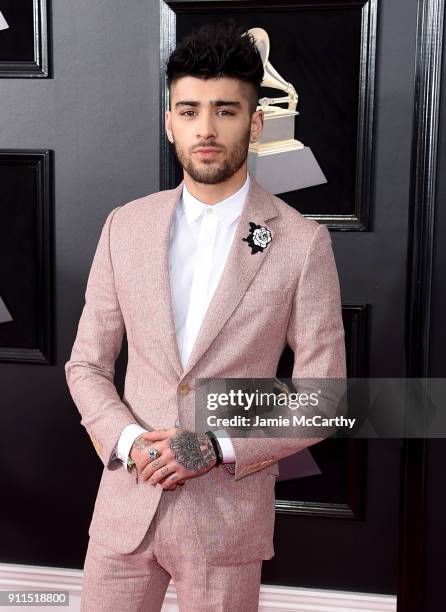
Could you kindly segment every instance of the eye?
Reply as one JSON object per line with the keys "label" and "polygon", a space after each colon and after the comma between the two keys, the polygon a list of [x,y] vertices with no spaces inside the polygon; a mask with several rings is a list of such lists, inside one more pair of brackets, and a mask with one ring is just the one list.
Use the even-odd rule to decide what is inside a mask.
{"label": "eye", "polygon": [[182,113],[181,112],[181,116],[193,116],[188,113],[192,113],[192,114],[196,111],[189,110],[187,111],[186,111]]}
{"label": "eye", "polygon": [[220,112],[225,115],[231,116],[235,114],[234,113],[229,111],[223,110],[220,111]]}

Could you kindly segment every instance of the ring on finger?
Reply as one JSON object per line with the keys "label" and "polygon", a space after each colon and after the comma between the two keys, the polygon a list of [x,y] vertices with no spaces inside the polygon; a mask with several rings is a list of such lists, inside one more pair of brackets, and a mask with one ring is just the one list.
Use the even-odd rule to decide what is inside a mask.
{"label": "ring on finger", "polygon": [[160,452],[158,449],[154,448],[150,448],[148,452],[148,458],[152,460],[155,459],[156,459],[160,456]]}

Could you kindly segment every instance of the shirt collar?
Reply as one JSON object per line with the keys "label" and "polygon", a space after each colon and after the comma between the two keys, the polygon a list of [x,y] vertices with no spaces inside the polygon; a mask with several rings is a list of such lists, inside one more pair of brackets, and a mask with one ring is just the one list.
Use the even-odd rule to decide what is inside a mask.
{"label": "shirt collar", "polygon": [[188,190],[185,184],[183,184],[181,203],[188,225],[196,220],[206,209],[211,208],[217,215],[219,220],[225,225],[229,225],[238,218],[243,207],[250,184],[250,177],[248,172],[246,180],[243,185],[237,192],[217,203],[210,205],[202,202],[193,196]]}

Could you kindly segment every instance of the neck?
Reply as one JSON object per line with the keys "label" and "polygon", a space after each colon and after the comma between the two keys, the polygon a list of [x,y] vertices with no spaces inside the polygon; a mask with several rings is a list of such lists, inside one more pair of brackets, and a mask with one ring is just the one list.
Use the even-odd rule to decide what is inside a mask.
{"label": "neck", "polygon": [[188,190],[192,195],[203,203],[211,205],[219,202],[229,197],[238,191],[242,187],[246,180],[247,176],[247,165],[246,161],[241,168],[229,178],[221,183],[213,184],[208,184],[197,182],[184,170],[183,173],[184,182]]}

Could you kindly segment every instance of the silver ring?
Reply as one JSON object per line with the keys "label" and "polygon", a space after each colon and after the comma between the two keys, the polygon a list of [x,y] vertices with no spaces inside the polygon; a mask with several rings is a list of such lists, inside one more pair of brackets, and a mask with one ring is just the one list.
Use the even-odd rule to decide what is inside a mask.
{"label": "silver ring", "polygon": [[159,450],[155,448],[151,448],[150,450],[149,448],[148,455],[149,459],[153,459],[152,460],[157,458],[161,455],[160,454]]}

